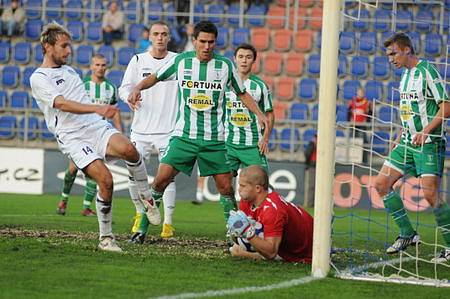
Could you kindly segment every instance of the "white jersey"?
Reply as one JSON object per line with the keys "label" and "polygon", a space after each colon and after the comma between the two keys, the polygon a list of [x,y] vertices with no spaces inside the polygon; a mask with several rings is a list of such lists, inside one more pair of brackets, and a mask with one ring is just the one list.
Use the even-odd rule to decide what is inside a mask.
{"label": "white jersey", "polygon": [[32,94],[44,115],[49,131],[56,135],[60,132],[67,132],[78,131],[80,128],[96,122],[103,118],[95,113],[87,114],[76,114],[59,110],[54,108],[54,100],[57,96],[61,96],[65,99],[85,104],[92,104],[91,100],[88,96],[85,90],[84,84],[75,70],[69,66],[63,65],[56,68],[39,68],[34,71],[30,78],[30,83],[32,90]]}
{"label": "white jersey", "polygon": [[[140,106],[135,112],[131,128],[132,132],[140,134],[164,134],[171,133],[174,129],[177,113],[177,81],[173,81],[159,82],[151,88],[141,92],[142,101]],[[134,87],[144,78],[155,73],[173,57],[178,54],[170,51],[163,59],[156,59],[148,52],[144,52],[133,56],[128,65],[122,81],[122,84],[119,89],[119,96],[123,101],[127,102],[128,97]]]}

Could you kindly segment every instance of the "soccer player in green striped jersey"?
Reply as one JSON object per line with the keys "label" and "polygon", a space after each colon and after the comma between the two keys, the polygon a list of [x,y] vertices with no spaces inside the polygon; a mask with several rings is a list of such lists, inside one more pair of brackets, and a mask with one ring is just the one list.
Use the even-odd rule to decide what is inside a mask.
{"label": "soccer player in green striped jersey", "polygon": [[400,114],[402,129],[389,156],[382,167],[377,177],[375,187],[382,198],[385,206],[400,229],[400,234],[393,244],[385,251],[390,254],[404,250],[410,245],[417,244],[421,239],[412,226],[404,208],[402,200],[399,194],[393,190],[393,185],[407,173],[419,177],[424,197],[432,207],[436,217],[437,226],[442,230],[446,248],[432,261],[443,262],[450,260],[450,209],[446,202],[442,200],[439,194],[439,188],[445,156],[445,132],[443,119],[450,117],[450,106],[444,83],[435,67],[425,60],[418,59],[415,55],[411,40],[406,34],[397,33],[385,41],[386,53],[390,62],[397,68],[405,68],[402,74],[399,87],[400,91]]}
{"label": "soccer player in green striped jersey", "polygon": [[[90,69],[92,73],[90,76],[86,76],[83,81],[86,92],[94,104],[105,105],[115,105],[117,102],[117,88],[104,76],[107,69],[106,58],[100,54],[95,54],[92,58]],[[69,161],[69,166],[65,173],[60,201],[58,204],[57,213],[61,215],[65,215],[70,192],[76,177],[78,170],[73,162]],[[97,189],[97,185],[94,180],[86,177],[86,183],[82,210],[80,215],[87,216],[96,216],[95,212],[91,208],[91,204],[96,195]],[[115,128],[122,133],[120,111],[113,116],[112,120]]]}
{"label": "soccer player in green striped jersey", "polygon": [[251,44],[240,44],[235,51],[234,56],[237,67],[238,73],[244,84],[246,90],[257,104],[260,110],[264,112],[269,122],[268,129],[264,131],[264,136],[262,136],[261,129],[258,124],[255,114],[249,111],[238,98],[235,93],[230,90],[226,91],[226,145],[228,157],[233,174],[236,176],[240,166],[247,167],[251,165],[256,165],[260,166],[268,172],[268,165],[266,155],[268,151],[268,144],[270,133],[273,127],[274,117],[271,94],[266,84],[257,76],[251,73],[252,68],[257,56],[257,51]]}
{"label": "soccer player in green striped jersey", "polygon": [[214,52],[217,36],[217,27],[209,21],[202,21],[194,26],[193,42],[195,51],[181,53],[173,58],[155,74],[148,76],[139,83],[130,95],[128,101],[131,107],[138,108],[142,90],[150,88],[159,81],[168,80],[178,80],[178,112],[177,119],[170,143],[164,154],[152,186],[152,193],[154,201],[159,201],[166,187],[180,171],[190,176],[194,165],[197,160],[201,176],[213,176],[220,195],[220,201],[224,209],[224,216],[228,220],[230,210],[237,208],[232,185],[232,176],[228,160],[226,155],[224,129],[225,111],[225,91],[227,87],[234,91],[249,110],[255,113],[262,127],[268,128],[267,119],[250,96],[246,91],[233,63],[228,59]]}

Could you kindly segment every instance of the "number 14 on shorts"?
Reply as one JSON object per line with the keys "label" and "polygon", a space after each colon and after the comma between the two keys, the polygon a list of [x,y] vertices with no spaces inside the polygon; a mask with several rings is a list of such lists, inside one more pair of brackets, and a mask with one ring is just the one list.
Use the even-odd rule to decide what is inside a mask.
{"label": "number 14 on shorts", "polygon": [[93,150],[88,146],[84,146],[86,147],[82,148],[82,152],[83,151],[85,155],[88,155],[93,153]]}

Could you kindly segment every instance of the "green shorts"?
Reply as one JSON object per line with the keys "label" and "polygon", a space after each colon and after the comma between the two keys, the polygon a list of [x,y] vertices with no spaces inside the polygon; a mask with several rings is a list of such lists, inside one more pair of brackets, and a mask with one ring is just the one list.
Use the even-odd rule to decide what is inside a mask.
{"label": "green shorts", "polygon": [[409,174],[417,177],[425,175],[433,175],[442,176],[443,168],[445,157],[445,142],[439,142],[427,143],[422,146],[418,146],[406,145],[402,142],[394,148],[385,162],[385,165],[394,169],[403,174]]}
{"label": "green shorts", "polygon": [[190,176],[192,172],[196,160],[201,176],[206,176],[231,172],[225,147],[225,143],[220,141],[213,141],[195,140],[178,137],[172,137],[161,159],[161,162],[172,166],[177,170]]}
{"label": "green shorts", "polygon": [[245,148],[241,147],[237,147],[226,143],[227,152],[228,154],[228,158],[230,162],[230,167],[234,175],[237,175],[237,171],[239,170],[240,166],[245,167],[252,165],[260,165],[268,174],[268,164],[266,156],[261,154],[258,147],[249,147]]}

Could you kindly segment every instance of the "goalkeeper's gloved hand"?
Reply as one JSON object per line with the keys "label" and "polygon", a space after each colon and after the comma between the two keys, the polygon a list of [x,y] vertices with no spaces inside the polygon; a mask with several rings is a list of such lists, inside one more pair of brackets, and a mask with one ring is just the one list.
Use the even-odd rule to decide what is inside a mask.
{"label": "goalkeeper's gloved hand", "polygon": [[230,216],[227,222],[228,232],[231,237],[242,237],[247,239],[251,239],[255,234],[255,228],[253,224],[247,217],[245,213],[241,211],[230,211]]}

